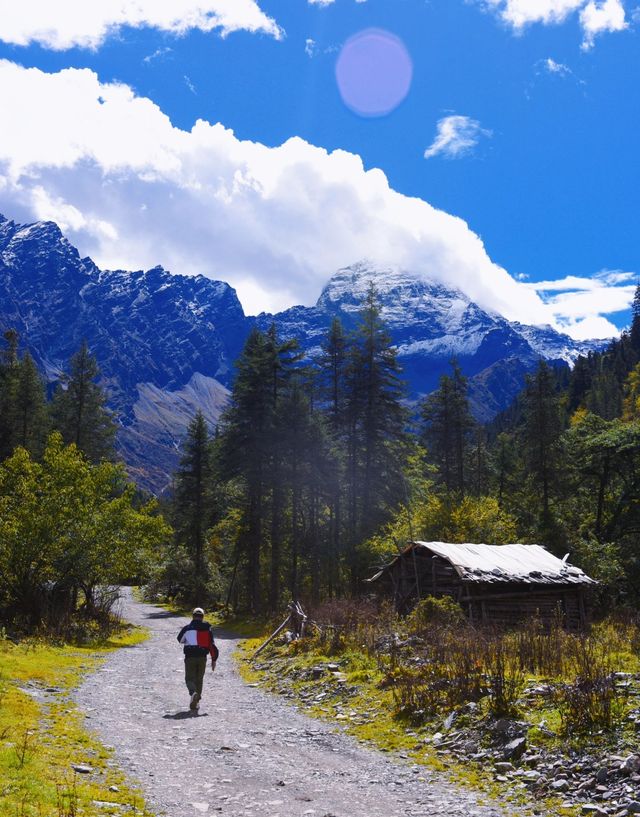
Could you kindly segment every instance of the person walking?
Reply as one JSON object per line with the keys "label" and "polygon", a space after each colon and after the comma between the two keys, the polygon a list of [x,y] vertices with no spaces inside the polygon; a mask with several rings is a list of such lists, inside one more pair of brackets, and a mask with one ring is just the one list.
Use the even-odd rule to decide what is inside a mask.
{"label": "person walking", "polygon": [[203,681],[206,669],[207,655],[211,655],[211,668],[214,672],[219,652],[215,643],[211,625],[204,620],[204,610],[197,606],[192,613],[192,621],[181,629],[177,637],[178,641],[184,645],[185,682],[190,695],[190,710],[194,711],[198,710],[203,688]]}

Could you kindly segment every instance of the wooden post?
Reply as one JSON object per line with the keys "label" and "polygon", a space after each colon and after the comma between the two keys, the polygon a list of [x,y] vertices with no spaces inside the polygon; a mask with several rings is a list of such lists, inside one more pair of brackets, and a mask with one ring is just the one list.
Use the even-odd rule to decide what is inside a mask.
{"label": "wooden post", "polygon": [[263,649],[271,643],[274,639],[284,628],[290,621],[291,617],[291,613],[283,622],[272,634],[254,653],[251,657],[251,660],[258,656]]}

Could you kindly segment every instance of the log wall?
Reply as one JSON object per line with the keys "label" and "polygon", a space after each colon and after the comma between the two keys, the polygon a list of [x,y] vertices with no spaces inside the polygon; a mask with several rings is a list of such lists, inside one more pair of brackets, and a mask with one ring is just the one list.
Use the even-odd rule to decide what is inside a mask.
{"label": "log wall", "polygon": [[572,630],[579,630],[585,626],[584,588],[574,585],[542,584],[538,585],[521,582],[466,582],[461,580],[454,568],[443,558],[433,555],[424,549],[415,549],[401,556],[389,569],[385,579],[389,582],[396,609],[403,615],[409,613],[419,599],[429,596],[441,597],[450,596],[460,603],[473,623],[509,626],[538,615],[543,622],[549,623],[561,613],[566,627]]}

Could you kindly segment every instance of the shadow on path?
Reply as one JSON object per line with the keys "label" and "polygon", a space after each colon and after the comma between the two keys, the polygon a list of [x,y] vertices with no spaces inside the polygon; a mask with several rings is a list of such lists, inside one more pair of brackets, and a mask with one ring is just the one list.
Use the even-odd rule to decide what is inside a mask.
{"label": "shadow on path", "polygon": [[145,613],[145,618],[150,619],[155,619],[182,618],[186,617],[183,614],[171,611],[160,611],[162,612]]}
{"label": "shadow on path", "polygon": [[184,719],[203,717],[207,717],[209,713],[204,713],[200,714],[197,712],[192,711],[188,711],[180,711],[174,714],[168,713],[162,716],[164,720],[165,719],[181,720]]}

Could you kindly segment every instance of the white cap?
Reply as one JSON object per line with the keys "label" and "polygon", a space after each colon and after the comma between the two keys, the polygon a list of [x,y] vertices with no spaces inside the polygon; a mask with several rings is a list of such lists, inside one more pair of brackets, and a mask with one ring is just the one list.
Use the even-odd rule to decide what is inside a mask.
{"label": "white cap", "polygon": [[193,610],[192,615],[199,615],[204,616],[204,611],[201,607],[197,607]]}

